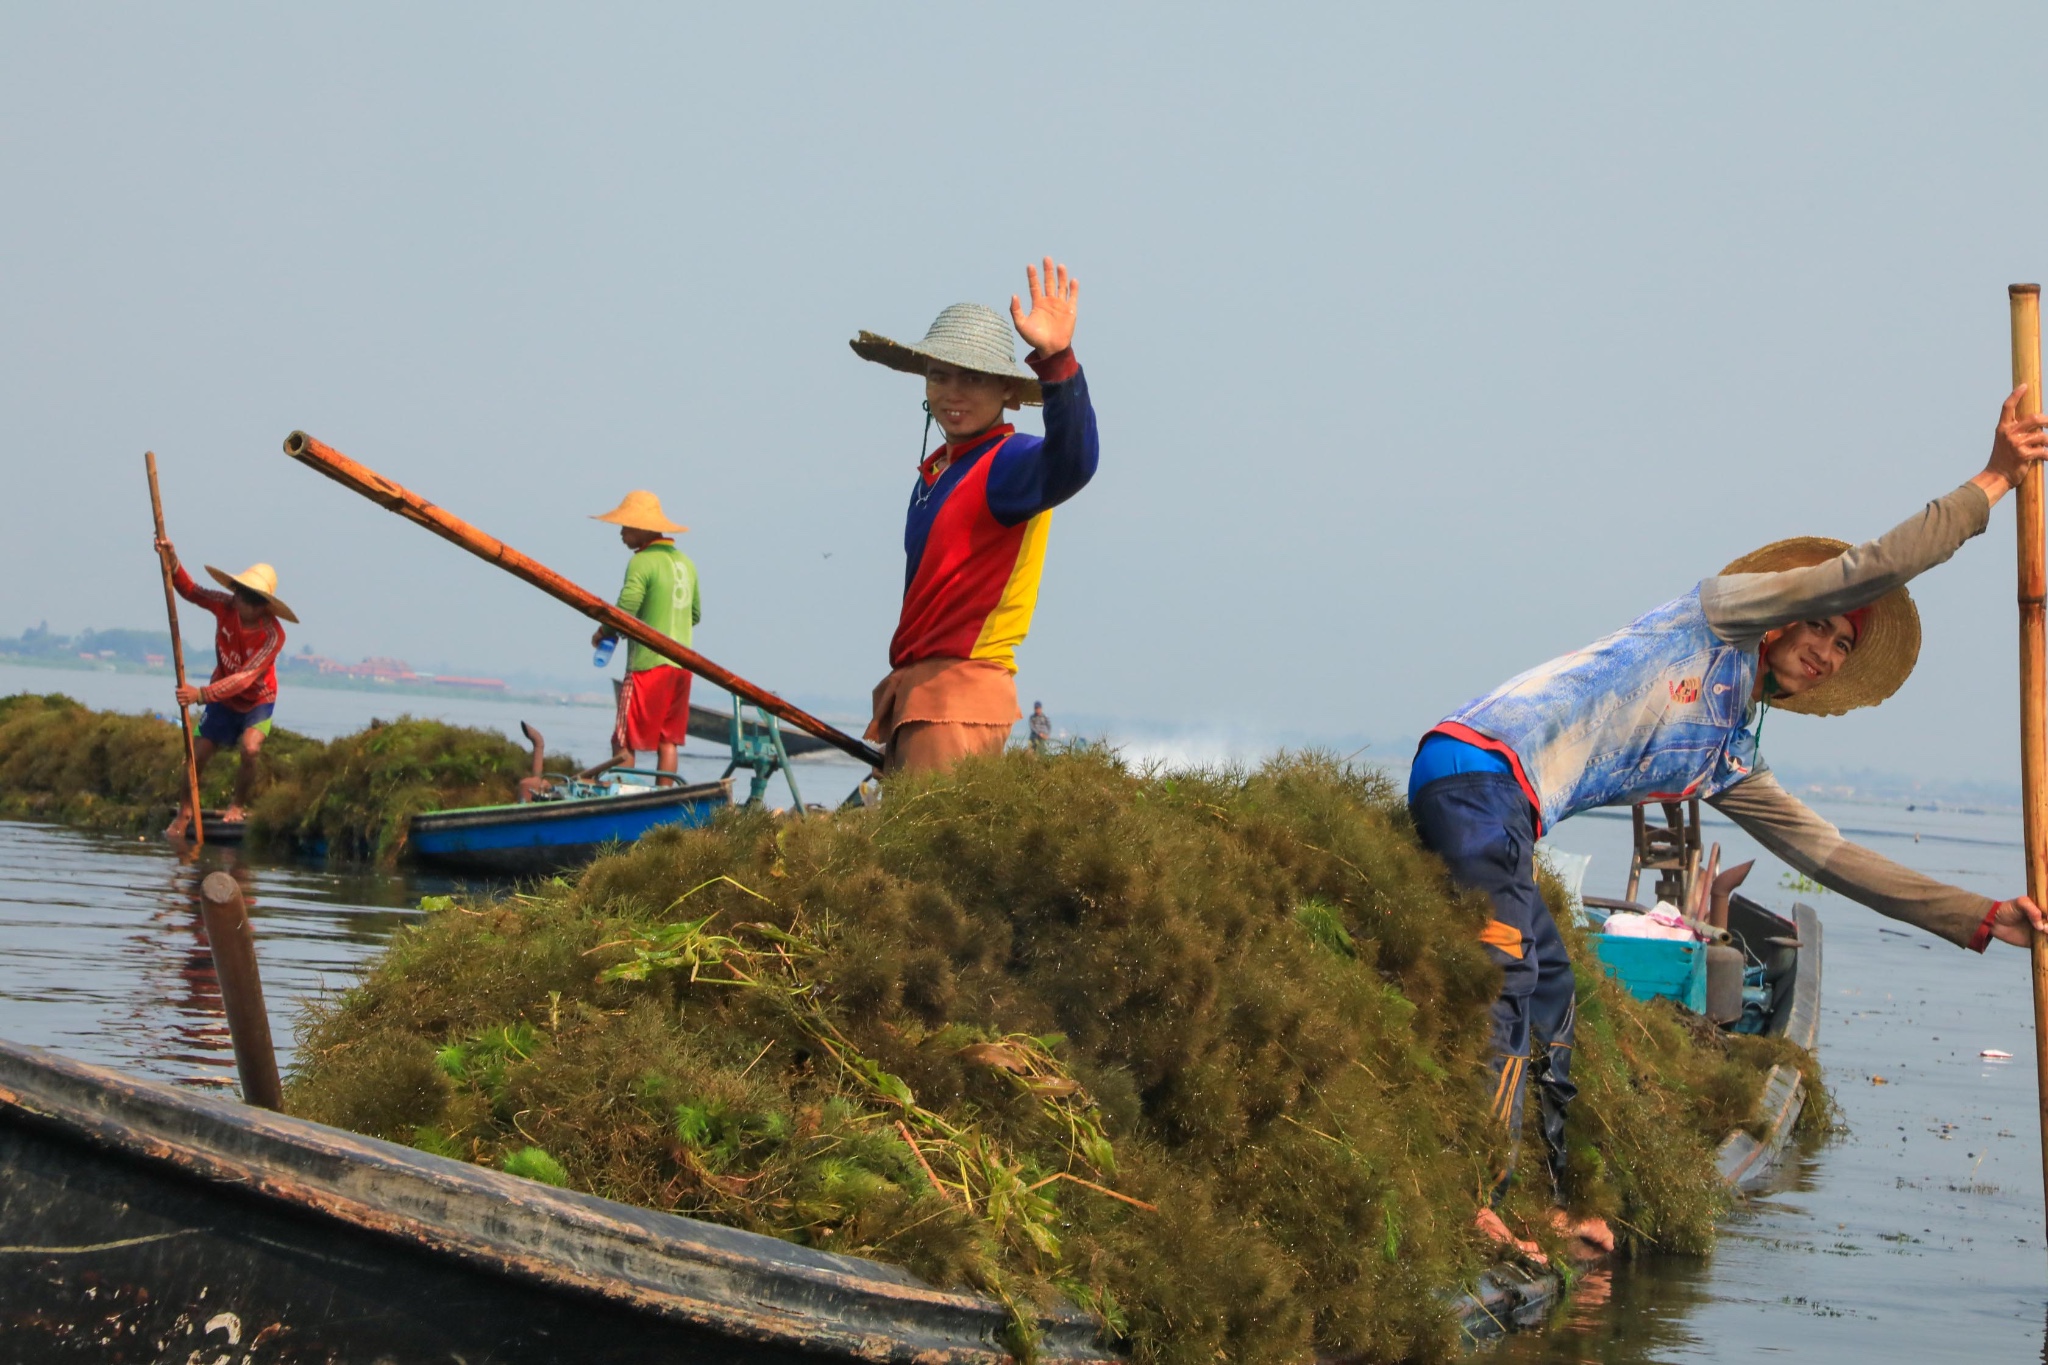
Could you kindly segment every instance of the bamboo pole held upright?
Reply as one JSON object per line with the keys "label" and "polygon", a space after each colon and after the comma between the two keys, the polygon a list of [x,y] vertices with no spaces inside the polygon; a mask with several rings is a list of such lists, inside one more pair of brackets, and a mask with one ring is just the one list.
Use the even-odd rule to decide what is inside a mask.
{"label": "bamboo pole held upright", "polygon": [[[2017,508],[2020,704],[2023,812],[2027,894],[2039,905],[2048,897],[2048,634],[2044,634],[2044,605],[2048,605],[2048,525],[2044,525],[2044,474],[2038,463],[2026,466],[2017,489]],[[2017,408],[2021,417],[2038,417],[2042,412],[2039,285],[2017,284],[2009,287],[2013,383],[2028,387]],[[2048,935],[2034,935],[2031,956],[2038,1092],[2043,1149],[2044,1192],[2048,1192]]]}
{"label": "bamboo pole held upright", "polygon": [[[180,700],[178,708],[186,762],[187,788],[191,811],[190,834],[196,846],[203,847],[204,837],[198,768],[193,735],[187,705]],[[159,549],[159,556],[169,621],[169,631],[176,686],[181,689],[187,686],[171,560],[168,554]],[[157,541],[167,540],[154,451],[145,451],[145,460]]]}
{"label": "bamboo pole held upright", "polygon": [[551,595],[619,635],[639,643],[695,674],[807,733],[878,769],[883,765],[882,753],[653,629],[515,549],[301,431],[293,431],[284,441],[284,453],[408,520],[448,540]]}

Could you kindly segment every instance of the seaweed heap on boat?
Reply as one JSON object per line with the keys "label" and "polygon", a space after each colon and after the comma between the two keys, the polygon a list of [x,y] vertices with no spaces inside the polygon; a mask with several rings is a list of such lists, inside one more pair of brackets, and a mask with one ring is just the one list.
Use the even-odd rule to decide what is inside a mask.
{"label": "seaweed heap on boat", "polygon": [[[660,829],[582,872],[500,900],[455,900],[398,937],[358,985],[312,1009],[287,1099],[292,1113],[610,1197],[904,1265],[936,1284],[991,1292],[1017,1308],[1065,1296],[1142,1361],[1444,1358],[1456,1345],[1441,1291],[1473,1277],[1490,1253],[1469,1232],[1473,1211],[1503,1159],[1481,1081],[1495,971],[1476,943],[1484,901],[1454,891],[1383,779],[1318,756],[1281,757],[1252,772],[1138,772],[1096,751],[972,760],[940,778],[898,780],[881,807],[798,821],[734,810],[708,830]],[[1694,1028],[1667,1004],[1637,1002],[1604,978],[1584,980],[1572,1145],[1575,1203],[1614,1217],[1634,1246],[1704,1250],[1728,1195],[1714,1168],[1714,1145],[1749,1117],[1764,1075],[1788,1045]],[[1540,1237],[1546,1191],[1511,1194],[1509,1220]]]}
{"label": "seaweed heap on boat", "polygon": [[[513,800],[531,762],[527,753],[498,733],[401,716],[325,743],[279,728],[262,750],[263,771],[246,833],[250,844],[288,851],[314,849],[391,865],[403,853],[408,821],[414,813]],[[0,816],[53,821],[108,832],[139,833],[161,829],[178,809],[183,758],[177,725],[153,715],[91,710],[63,695],[0,697]],[[208,805],[225,805],[235,774],[231,763],[214,764],[202,794]],[[550,768],[566,773],[574,766],[567,758],[555,758]]]}

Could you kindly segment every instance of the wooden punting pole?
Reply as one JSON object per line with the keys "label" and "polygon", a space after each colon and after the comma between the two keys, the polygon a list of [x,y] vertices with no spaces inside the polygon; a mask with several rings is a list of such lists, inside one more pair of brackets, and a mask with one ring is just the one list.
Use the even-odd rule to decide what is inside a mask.
{"label": "wooden punting pole", "polygon": [[813,716],[638,621],[541,564],[303,432],[295,430],[284,442],[285,453],[393,512],[450,541],[536,587],[620,635],[637,642],[785,722],[879,768],[884,760],[881,751]]}
{"label": "wooden punting pole", "polygon": [[[196,847],[204,847],[204,821],[200,803],[200,787],[194,740],[187,705],[179,700],[178,707],[186,764],[188,797],[191,811],[191,821],[188,832]],[[186,686],[186,680],[172,566],[169,553],[158,549],[169,622],[169,631],[176,686],[181,689]],[[145,460],[157,541],[161,543],[167,539],[154,451],[145,451]]]}
{"label": "wooden punting pole", "polygon": [[[2017,493],[2020,718],[2024,835],[2027,894],[2039,905],[2048,894],[2048,769],[2048,669],[2048,637],[2044,637],[2044,603],[2048,603],[2048,525],[2044,525],[2044,474],[2038,462],[2024,466]],[[2016,284],[2009,287],[2013,382],[2028,387],[2017,408],[2021,418],[2037,418],[2041,412],[2040,288],[2035,284]],[[2048,1192],[2048,935],[2036,934],[2032,940],[2031,957],[2038,1091],[2043,1149],[2044,1192]]]}
{"label": "wooden punting pole", "polygon": [[281,1085],[255,951],[253,933],[241,887],[230,873],[217,871],[206,876],[200,889],[202,913],[225,1010],[245,1102],[282,1113]]}

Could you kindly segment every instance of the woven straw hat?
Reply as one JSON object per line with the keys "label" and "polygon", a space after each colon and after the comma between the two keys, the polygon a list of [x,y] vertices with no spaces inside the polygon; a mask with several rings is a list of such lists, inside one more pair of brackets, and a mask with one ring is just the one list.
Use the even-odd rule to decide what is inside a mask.
{"label": "woven straw hat", "polygon": [[606,513],[595,515],[592,519],[635,529],[667,534],[688,531],[687,527],[672,523],[665,517],[658,496],[646,490],[636,490],[628,493],[616,508]]}
{"label": "woven straw hat", "polygon": [[287,605],[276,596],[277,575],[273,567],[266,563],[256,563],[239,575],[231,575],[216,567],[207,564],[205,571],[217,582],[231,591],[238,588],[244,589],[264,599],[277,616],[296,624],[299,620]]}
{"label": "woven straw hat", "polygon": [[918,345],[909,346],[864,330],[848,344],[860,358],[922,377],[933,360],[971,371],[1020,381],[1022,402],[1033,406],[1043,403],[1039,381],[1015,357],[1014,336],[1009,322],[991,309],[975,303],[959,303],[942,310]]}
{"label": "woven straw hat", "polygon": [[[1803,714],[1838,715],[1882,702],[1895,693],[1914,669],[1921,646],[1921,626],[1917,609],[1905,587],[1899,587],[1868,606],[1856,646],[1836,674],[1810,690],[1770,703],[1777,709]],[[1728,564],[1722,574],[1764,573],[1825,563],[1852,547],[1847,542],[1825,537],[1795,537],[1771,543]]]}

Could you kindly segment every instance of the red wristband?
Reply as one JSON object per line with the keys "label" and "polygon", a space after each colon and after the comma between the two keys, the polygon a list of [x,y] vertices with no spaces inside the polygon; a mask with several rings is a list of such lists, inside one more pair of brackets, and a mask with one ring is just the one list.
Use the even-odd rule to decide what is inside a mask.
{"label": "red wristband", "polygon": [[1991,909],[1966,945],[1971,952],[1983,953],[1987,948],[1992,936],[1994,923],[2001,907],[2010,902],[2000,901],[1994,902]]}

